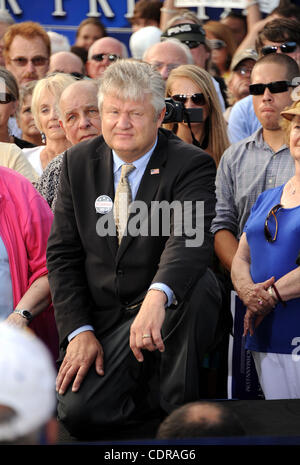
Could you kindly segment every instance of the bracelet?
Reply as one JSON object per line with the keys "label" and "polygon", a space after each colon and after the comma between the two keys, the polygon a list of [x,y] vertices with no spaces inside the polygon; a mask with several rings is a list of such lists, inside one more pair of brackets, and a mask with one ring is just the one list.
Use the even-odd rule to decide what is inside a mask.
{"label": "bracelet", "polygon": [[285,308],[286,306],[286,302],[283,301],[279,293],[277,288],[274,283],[271,286],[274,290],[278,299],[279,303],[280,301],[281,303]]}
{"label": "bracelet", "polygon": [[267,291],[271,296],[274,300],[278,301],[277,297],[273,290],[273,289],[271,285],[267,290]]}
{"label": "bracelet", "polygon": [[169,13],[169,14],[173,13],[177,13],[178,11],[179,10],[164,8],[166,7],[162,7],[161,9],[160,7],[160,11],[164,13]]}

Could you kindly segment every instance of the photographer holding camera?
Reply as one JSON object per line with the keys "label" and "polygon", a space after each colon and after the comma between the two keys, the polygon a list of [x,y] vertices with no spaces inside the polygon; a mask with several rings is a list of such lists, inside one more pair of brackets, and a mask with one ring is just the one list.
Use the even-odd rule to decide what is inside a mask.
{"label": "photographer holding camera", "polygon": [[[166,128],[171,130],[180,138],[185,142],[195,145],[201,148],[211,155],[217,166],[223,153],[229,145],[226,129],[226,125],[212,79],[209,73],[195,65],[182,65],[171,71],[166,84],[166,97],[170,97],[173,101],[174,112],[171,111],[172,105],[167,101],[167,109],[170,116],[165,117],[164,122]],[[179,117],[180,113],[180,106],[184,108],[181,118]],[[177,117],[173,117],[175,110],[177,108]]]}

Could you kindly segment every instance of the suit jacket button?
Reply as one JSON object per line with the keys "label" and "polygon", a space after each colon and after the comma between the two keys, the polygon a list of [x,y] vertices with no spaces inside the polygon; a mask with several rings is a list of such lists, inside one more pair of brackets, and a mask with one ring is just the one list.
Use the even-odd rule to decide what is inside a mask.
{"label": "suit jacket button", "polygon": [[124,274],[123,270],[119,269],[117,270],[117,274],[121,276],[122,275]]}

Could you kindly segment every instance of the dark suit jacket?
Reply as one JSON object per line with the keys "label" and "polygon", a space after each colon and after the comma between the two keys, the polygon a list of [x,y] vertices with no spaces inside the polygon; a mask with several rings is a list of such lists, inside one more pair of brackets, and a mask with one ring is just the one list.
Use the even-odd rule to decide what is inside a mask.
{"label": "dark suit jacket", "polygon": [[[142,299],[152,282],[163,282],[173,290],[179,303],[184,300],[197,280],[206,270],[211,260],[213,249],[212,237],[209,232],[210,224],[215,212],[215,165],[212,158],[200,149],[185,143],[167,130],[160,129],[157,145],[151,157],[144,174],[135,200],[142,200],[149,205],[151,201],[205,201],[204,220],[205,235],[203,245],[197,248],[185,246],[186,236],[179,237],[172,234],[167,238],[161,235],[154,237],[124,237],[119,248],[116,237],[100,237],[96,231],[97,220],[102,216],[95,209],[95,199],[104,194],[114,200],[113,160],[111,151],[102,137],[81,143],[65,152],[54,220],[48,243],[47,260],[50,284],[61,345],[66,348],[68,334],[84,324],[94,325],[96,335],[100,338],[120,317],[122,308]],[[159,170],[159,174],[150,174],[151,169]]]}

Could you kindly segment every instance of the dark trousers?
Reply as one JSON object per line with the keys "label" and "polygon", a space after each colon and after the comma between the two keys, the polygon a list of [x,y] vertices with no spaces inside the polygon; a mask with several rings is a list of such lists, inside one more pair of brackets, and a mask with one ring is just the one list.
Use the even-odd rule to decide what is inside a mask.
{"label": "dark trousers", "polygon": [[70,386],[65,395],[58,395],[58,417],[72,435],[79,438],[90,437],[97,437],[108,428],[122,426],[147,417],[159,407],[168,414],[177,407],[187,402],[198,400],[201,389],[201,367],[204,356],[214,344],[221,303],[221,294],[217,279],[209,269],[195,285],[188,300],[177,307],[168,309],[162,331],[165,344],[165,353],[144,351],[145,360],[141,363],[135,359],[129,346],[129,337],[130,327],[138,311],[125,310],[121,321],[100,341],[104,351],[104,376],[99,376],[92,365],[78,392],[73,393]]}

